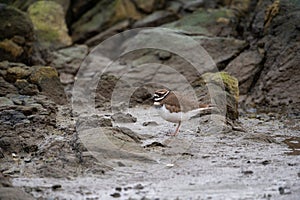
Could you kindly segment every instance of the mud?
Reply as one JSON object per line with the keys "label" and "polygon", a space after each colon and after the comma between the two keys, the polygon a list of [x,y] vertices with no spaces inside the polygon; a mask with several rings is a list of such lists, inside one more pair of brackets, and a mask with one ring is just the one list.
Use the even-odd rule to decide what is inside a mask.
{"label": "mud", "polygon": [[[272,114],[250,115],[244,114],[240,120],[245,132],[233,131],[220,119],[216,116],[210,115],[192,119],[182,125],[180,133],[177,137],[166,136],[167,132],[176,128],[172,123],[162,121],[151,107],[137,107],[129,110],[130,114],[138,119],[135,123],[119,123],[113,122],[113,126],[126,127],[131,129],[141,139],[137,149],[126,149],[122,147],[116,149],[121,152],[130,153],[133,157],[105,158],[99,159],[86,167],[84,172],[60,178],[49,178],[37,175],[33,169],[30,175],[17,175],[12,180],[13,185],[22,189],[39,199],[185,199],[298,199],[300,195],[299,170],[300,161],[299,152],[299,118],[273,118]],[[96,158],[100,158],[96,152],[84,151],[82,157],[88,157],[92,155]],[[137,155],[146,156],[151,162],[132,158]],[[144,126],[146,122],[151,122],[151,126]],[[65,164],[66,172],[70,166]],[[27,166],[26,160],[21,165]],[[65,123],[62,117],[61,124]],[[110,112],[105,115],[110,116]]]}

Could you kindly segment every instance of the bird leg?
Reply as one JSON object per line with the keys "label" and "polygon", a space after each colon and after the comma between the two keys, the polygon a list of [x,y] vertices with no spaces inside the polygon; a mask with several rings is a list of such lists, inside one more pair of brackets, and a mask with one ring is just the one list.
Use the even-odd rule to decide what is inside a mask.
{"label": "bird leg", "polygon": [[182,122],[179,122],[177,127],[174,133],[170,133],[166,135],[173,136],[174,136],[174,137],[178,135],[179,130],[181,123]]}

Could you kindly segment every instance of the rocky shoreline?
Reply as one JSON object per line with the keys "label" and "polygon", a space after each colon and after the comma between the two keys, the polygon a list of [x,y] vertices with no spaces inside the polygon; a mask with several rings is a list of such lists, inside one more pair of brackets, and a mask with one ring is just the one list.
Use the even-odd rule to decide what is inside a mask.
{"label": "rocky shoreline", "polygon": [[[300,195],[299,172],[300,156],[300,125],[299,66],[300,60],[299,1],[290,0],[260,1],[153,0],[145,1],[134,0],[68,1],[16,1],[0,3],[0,193],[0,199],[220,199],[227,197],[231,199],[297,199]],[[161,120],[152,108],[151,93],[162,86],[193,93],[198,101],[218,104],[218,112],[197,116],[184,124],[178,137],[172,138],[166,136],[167,129],[173,129],[172,124]],[[150,47],[160,43],[163,49],[134,49],[134,45]],[[180,38],[188,38],[201,46],[201,51],[191,44]],[[193,62],[209,66],[197,70]],[[172,44],[164,45],[167,39],[176,38]],[[146,27],[158,27],[158,29],[146,29]]]}

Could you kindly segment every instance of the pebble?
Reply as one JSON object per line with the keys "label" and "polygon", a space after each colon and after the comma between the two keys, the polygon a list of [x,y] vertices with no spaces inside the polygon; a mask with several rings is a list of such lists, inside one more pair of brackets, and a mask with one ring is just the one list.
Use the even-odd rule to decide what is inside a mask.
{"label": "pebble", "polygon": [[115,198],[117,198],[121,197],[121,194],[117,192],[114,193],[109,195]]}
{"label": "pebble", "polygon": [[156,126],[159,124],[157,122],[153,121],[149,121],[147,122],[143,122],[143,124],[141,125],[146,126]]}
{"label": "pebble", "polygon": [[54,184],[56,185],[52,185],[52,190],[56,190],[61,188],[63,187],[59,184]]}
{"label": "pebble", "polygon": [[141,184],[137,184],[136,187],[135,185],[133,189],[140,190],[144,189],[144,186]]}

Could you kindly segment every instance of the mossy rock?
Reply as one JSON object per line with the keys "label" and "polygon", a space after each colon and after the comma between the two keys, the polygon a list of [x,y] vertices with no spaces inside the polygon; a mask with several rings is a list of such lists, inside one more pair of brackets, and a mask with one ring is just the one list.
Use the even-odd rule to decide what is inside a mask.
{"label": "mossy rock", "polygon": [[238,81],[235,77],[231,76],[226,72],[219,72],[215,73],[206,73],[202,75],[202,77],[194,81],[192,85],[200,94],[197,95],[202,96],[202,100],[206,101],[205,104],[213,100],[216,105],[220,109],[221,113],[226,113],[227,119],[234,120],[238,119],[239,114],[238,111],[238,104],[239,94]]}
{"label": "mossy rock", "polygon": [[28,67],[27,66],[23,67],[18,66],[16,67],[12,67],[8,69],[6,74],[5,79],[10,82],[14,82],[18,79],[25,79],[30,76],[31,72],[31,69]]}
{"label": "mossy rock", "polygon": [[56,70],[56,69],[53,68],[49,66],[33,66],[33,71],[29,79],[32,83],[39,85],[40,83],[43,79],[47,79],[58,78],[58,74]]}
{"label": "mossy rock", "polygon": [[57,49],[66,46],[73,44],[70,37],[68,34],[68,30],[65,21],[65,14],[63,9],[61,5],[55,2],[51,1],[38,1],[33,4],[28,8],[28,12],[37,33],[38,40],[41,44],[44,47]]}

